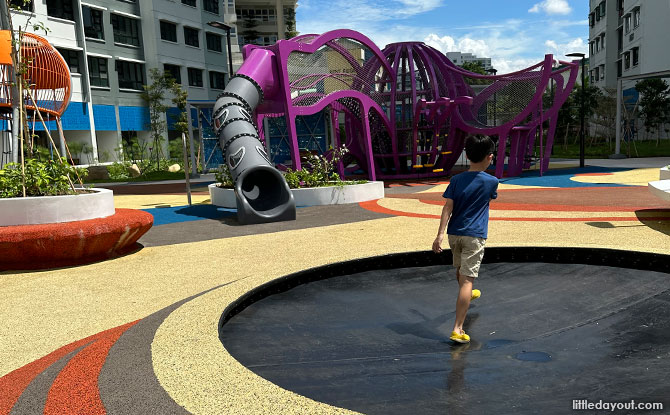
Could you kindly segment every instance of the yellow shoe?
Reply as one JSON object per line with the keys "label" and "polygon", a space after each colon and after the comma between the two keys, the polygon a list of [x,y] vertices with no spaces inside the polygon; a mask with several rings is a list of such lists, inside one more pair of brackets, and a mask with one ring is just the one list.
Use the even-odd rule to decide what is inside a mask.
{"label": "yellow shoe", "polygon": [[453,330],[449,339],[455,342],[464,344],[470,342],[470,337],[466,334],[464,333],[460,334],[454,331]]}
{"label": "yellow shoe", "polygon": [[481,291],[477,289],[474,289],[472,290],[471,301],[476,299],[480,297],[481,295]]}

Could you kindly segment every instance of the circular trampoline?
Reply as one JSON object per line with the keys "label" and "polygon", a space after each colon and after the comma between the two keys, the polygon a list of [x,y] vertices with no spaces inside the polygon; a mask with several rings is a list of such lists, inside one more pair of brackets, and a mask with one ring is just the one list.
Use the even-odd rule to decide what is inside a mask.
{"label": "circular trampoline", "polygon": [[260,376],[288,390],[328,404],[368,414],[521,413],[563,413],[571,411],[574,400],[617,402],[662,402],[668,407],[670,392],[666,379],[670,369],[670,256],[600,249],[526,248],[488,248],[476,287],[482,291],[482,297],[472,302],[464,327],[473,340],[467,345],[452,344],[448,339],[453,323],[457,286],[448,250],[439,256],[430,252],[391,255],[330,265],[290,275],[257,288],[227,308],[222,315],[219,332],[224,347],[240,362]]}

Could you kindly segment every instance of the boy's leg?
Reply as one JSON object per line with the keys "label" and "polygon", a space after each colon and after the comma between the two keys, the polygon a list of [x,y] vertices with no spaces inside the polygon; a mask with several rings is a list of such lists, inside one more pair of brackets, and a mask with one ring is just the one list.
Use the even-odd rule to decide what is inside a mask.
{"label": "boy's leg", "polygon": [[459,286],[459,294],[457,299],[456,312],[456,317],[453,331],[460,334],[464,333],[463,328],[464,321],[471,301],[472,300],[474,279],[478,276],[479,268],[483,257],[485,240],[484,238],[462,237],[463,246],[461,254],[460,267],[458,270]]}
{"label": "boy's leg", "polygon": [[460,275],[459,282],[460,287],[456,307],[456,316],[453,330],[457,333],[463,333],[463,326],[465,319],[471,300],[474,278]]}

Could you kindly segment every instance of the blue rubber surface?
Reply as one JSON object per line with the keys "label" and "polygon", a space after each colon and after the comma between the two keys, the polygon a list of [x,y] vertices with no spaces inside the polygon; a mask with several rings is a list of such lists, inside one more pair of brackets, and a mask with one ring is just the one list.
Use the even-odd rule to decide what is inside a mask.
{"label": "blue rubber surface", "polygon": [[206,219],[221,219],[236,215],[236,210],[216,206],[207,204],[197,205],[187,206],[189,205],[171,207],[143,209],[144,211],[153,215],[154,219],[154,226],[158,226],[167,224],[194,221]]}
{"label": "blue rubber surface", "polygon": [[629,187],[629,185],[606,183],[584,183],[571,180],[571,178],[578,174],[591,173],[611,173],[632,170],[624,168],[609,168],[590,166],[582,168],[555,169],[545,172],[540,178],[539,170],[527,171],[523,173],[521,177],[510,177],[500,179],[500,183],[513,185],[532,186],[557,187],[561,188],[590,187]]}

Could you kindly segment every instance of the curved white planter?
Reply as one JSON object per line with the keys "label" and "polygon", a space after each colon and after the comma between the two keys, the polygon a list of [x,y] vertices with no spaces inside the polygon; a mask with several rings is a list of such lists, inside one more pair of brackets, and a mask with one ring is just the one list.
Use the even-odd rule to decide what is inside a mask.
{"label": "curved white planter", "polygon": [[648,182],[648,188],[651,193],[660,198],[666,200],[670,201],[670,179],[667,180],[663,180]]}
{"label": "curved white planter", "polygon": [[662,168],[661,167],[659,177],[660,175],[660,180],[670,180],[670,170],[667,166]]}
{"label": "curved white planter", "polygon": [[[303,206],[326,205],[355,203],[384,198],[384,187],[383,182],[377,181],[363,184],[311,188],[291,189],[295,200],[296,206]],[[216,183],[208,186],[212,204],[228,208],[236,208],[236,199],[233,189],[218,188]]]}
{"label": "curved white planter", "polygon": [[91,188],[92,193],[85,193],[74,195],[29,197],[0,199],[0,226],[26,225],[67,222],[107,217],[115,214],[113,195],[111,190],[99,188]]}

